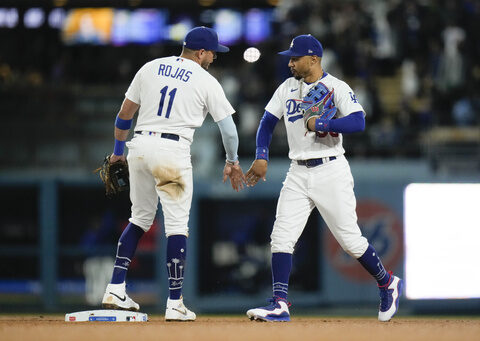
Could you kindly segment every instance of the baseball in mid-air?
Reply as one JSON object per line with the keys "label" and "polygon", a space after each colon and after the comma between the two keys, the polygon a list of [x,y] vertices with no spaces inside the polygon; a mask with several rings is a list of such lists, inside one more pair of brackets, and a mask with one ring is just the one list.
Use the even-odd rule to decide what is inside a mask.
{"label": "baseball in mid-air", "polygon": [[257,48],[253,47],[248,47],[244,52],[243,56],[244,60],[251,63],[255,62],[259,59],[261,54],[259,50]]}

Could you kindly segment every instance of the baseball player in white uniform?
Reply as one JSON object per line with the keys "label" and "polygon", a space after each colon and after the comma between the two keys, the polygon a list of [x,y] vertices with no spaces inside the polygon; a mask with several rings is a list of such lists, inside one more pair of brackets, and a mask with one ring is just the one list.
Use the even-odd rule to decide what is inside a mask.
{"label": "baseball player in white uniform", "polygon": [[167,300],[165,319],[169,321],[194,321],[197,315],[185,307],[182,295],[186,258],[189,214],[193,189],[190,149],[195,129],[201,126],[208,112],[218,124],[226,152],[226,161],[223,173],[223,181],[229,178],[233,189],[240,191],[243,187],[243,174],[237,157],[238,135],[232,116],[234,110],[227,99],[219,82],[206,71],[216,57],[217,52],[228,52],[228,48],[218,43],[217,33],[212,29],[198,26],[186,34],[181,55],[159,58],[147,63],[138,71],[128,89],[115,123],[115,147],[110,159],[112,163],[124,158],[124,147],[134,114],[139,111],[133,139],[126,144],[129,149],[127,158],[130,178],[131,217],[119,240],[112,279],[105,292],[102,303],[104,308],[139,311],[139,305],[127,295],[125,281],[128,268],[133,257],[139,240],[150,228],[155,217],[159,198],[163,212],[165,233],[167,237],[167,267],[169,282],[169,296]]}
{"label": "baseball player in white uniform", "polygon": [[[283,116],[286,127],[291,164],[278,199],[276,218],[271,235],[273,294],[270,305],[248,310],[247,315],[251,320],[270,321],[290,321],[289,304],[287,300],[288,284],[292,262],[292,253],[312,210],[317,208],[331,232],[346,252],[357,259],[364,268],[376,279],[380,290],[380,307],[378,317],[380,321],[389,321],[398,309],[399,297],[402,291],[402,280],[385,270],[374,248],[362,234],[357,222],[356,201],[353,189],[354,183],[348,162],[344,156],[344,149],[342,145],[342,133],[350,133],[365,130],[365,114],[352,89],[347,84],[324,71],[321,66],[321,60],[323,49],[319,41],[311,35],[301,35],[293,38],[290,49],[279,53],[290,57],[289,64],[293,77],[289,78],[280,85],[267,105],[257,132],[257,142],[256,159],[246,174],[247,186],[254,186],[261,179],[265,182],[268,162],[268,149],[275,125]],[[333,90],[334,104],[337,109],[336,119],[329,120],[318,118],[309,120],[306,129],[300,105],[304,97],[319,82],[323,83],[329,91]]]}

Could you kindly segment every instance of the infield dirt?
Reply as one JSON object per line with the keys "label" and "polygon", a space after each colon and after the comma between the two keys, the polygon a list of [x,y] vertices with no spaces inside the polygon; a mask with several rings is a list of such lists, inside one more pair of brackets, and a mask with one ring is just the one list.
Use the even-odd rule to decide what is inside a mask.
{"label": "infield dirt", "polygon": [[375,318],[302,317],[294,318],[290,323],[263,323],[250,321],[245,317],[200,317],[194,322],[165,322],[162,316],[150,316],[150,321],[145,323],[125,322],[64,322],[64,316],[13,316],[5,315],[0,317],[0,341],[25,340],[45,341],[66,340],[82,341],[111,340],[145,341],[152,340],[189,340],[202,341],[206,340],[239,341],[255,340],[268,341],[284,341],[325,340],[339,341],[344,340],[386,340],[390,341],[403,340],[431,340],[440,341],[444,340],[461,341],[465,340],[480,341],[480,318],[397,318],[387,323],[380,323]]}

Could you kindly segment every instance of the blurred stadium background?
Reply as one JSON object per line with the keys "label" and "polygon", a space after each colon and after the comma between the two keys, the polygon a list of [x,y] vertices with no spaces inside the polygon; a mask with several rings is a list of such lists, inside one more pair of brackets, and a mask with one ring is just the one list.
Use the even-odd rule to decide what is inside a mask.
{"label": "blurred stadium background", "polygon": [[[256,127],[273,90],[289,75],[287,60],[275,53],[288,47],[294,35],[312,33],[324,44],[324,70],[349,82],[367,113],[366,132],[346,136],[344,142],[355,179],[360,227],[380,253],[387,267],[405,276],[404,191],[409,183],[478,183],[480,161],[480,0],[197,0],[42,1],[2,0],[0,4],[0,101],[5,130],[0,139],[0,312],[21,311],[65,312],[96,307],[110,277],[117,239],[129,216],[129,201],[126,195],[110,200],[105,198],[99,179],[91,172],[113,148],[113,122],[127,88],[137,69],[150,59],[180,53],[183,36],[193,26],[204,25],[217,29],[221,43],[231,47],[231,52],[220,56],[209,69],[220,81],[237,112],[235,119],[239,131],[241,163],[245,171],[254,157]],[[267,182],[237,194],[221,182],[224,154],[217,126],[209,117],[196,133],[192,151],[195,185],[190,224],[189,255],[184,297],[197,313],[243,313],[246,308],[259,304],[270,295],[269,236],[274,219],[276,200],[289,164],[284,124],[277,125],[271,147],[271,160]],[[314,212],[297,247],[291,281],[291,295],[296,312],[347,311],[375,316],[378,299],[374,283],[335,243],[319,215]],[[167,295],[161,212],[154,226],[142,240],[128,276],[131,294],[147,312],[162,313]],[[480,313],[479,291],[464,297],[458,287],[458,297],[431,297],[427,300],[403,299],[401,313]],[[249,46],[259,48],[262,57],[255,63],[246,62],[242,55]],[[463,260],[475,272],[480,261],[475,255]],[[480,230],[478,219],[473,228]],[[424,242],[428,254],[429,239]]]}

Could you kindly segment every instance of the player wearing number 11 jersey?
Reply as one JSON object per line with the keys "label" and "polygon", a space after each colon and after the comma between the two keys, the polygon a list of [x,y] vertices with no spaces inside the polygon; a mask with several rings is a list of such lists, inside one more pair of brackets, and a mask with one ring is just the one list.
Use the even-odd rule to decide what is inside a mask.
{"label": "player wearing number 11 jersey", "polygon": [[133,139],[126,144],[129,149],[127,158],[130,178],[131,217],[119,240],[111,283],[107,286],[102,303],[104,308],[112,309],[139,310],[139,305],[126,294],[126,274],[135,252],[139,240],[150,228],[155,217],[159,198],[163,212],[165,233],[167,237],[166,260],[169,284],[169,292],[165,317],[166,321],[193,321],[197,316],[183,305],[182,289],[184,279],[187,252],[188,222],[193,190],[190,150],[195,128],[200,127],[208,112],[219,125],[226,154],[226,161],[223,174],[223,182],[229,177],[232,187],[237,191],[243,188],[243,174],[237,157],[238,135],[232,116],[234,110],[227,99],[219,82],[206,71],[216,57],[217,52],[228,52],[228,48],[219,44],[216,31],[205,27],[196,27],[187,33],[181,55],[156,59],[145,64],[137,73],[128,89],[115,124],[115,146],[109,162],[125,159],[124,146],[135,112],[139,111]]}

